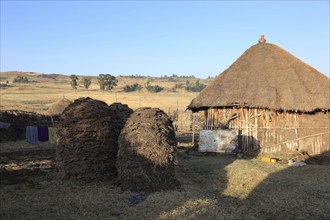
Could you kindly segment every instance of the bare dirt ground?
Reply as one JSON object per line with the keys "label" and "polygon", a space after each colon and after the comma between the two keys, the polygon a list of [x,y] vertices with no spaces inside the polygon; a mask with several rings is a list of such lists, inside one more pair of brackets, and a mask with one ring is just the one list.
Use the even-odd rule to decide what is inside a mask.
{"label": "bare dirt ground", "polygon": [[47,142],[37,145],[30,145],[24,141],[15,142],[1,142],[0,150],[0,173],[1,177],[0,188],[0,219],[7,219],[330,219],[329,203],[330,199],[330,165],[309,165],[302,167],[289,167],[284,163],[263,163],[257,158],[238,159],[233,155],[209,154],[199,154],[193,151],[189,151],[190,147],[188,143],[180,143],[178,151],[179,162],[176,173],[176,178],[182,185],[180,189],[173,191],[163,191],[144,195],[145,199],[137,204],[130,204],[129,199],[136,194],[129,191],[123,191],[113,182],[62,182],[56,179],[57,173],[54,160],[55,146]]}

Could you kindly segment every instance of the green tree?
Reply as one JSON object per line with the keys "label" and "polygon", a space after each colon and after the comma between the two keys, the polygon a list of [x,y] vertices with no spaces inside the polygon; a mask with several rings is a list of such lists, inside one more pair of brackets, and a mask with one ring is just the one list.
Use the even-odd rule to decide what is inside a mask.
{"label": "green tree", "polygon": [[71,75],[70,76],[71,82],[71,86],[73,89],[77,89],[78,84],[77,81],[79,79],[78,76],[77,76],[73,74]]}
{"label": "green tree", "polygon": [[100,87],[101,90],[106,90],[111,91],[115,86],[116,88],[117,84],[118,81],[115,76],[113,76],[110,74],[99,74],[99,77],[97,77]]}
{"label": "green tree", "polygon": [[91,84],[91,78],[89,77],[85,77],[82,79],[84,87],[88,90]]}

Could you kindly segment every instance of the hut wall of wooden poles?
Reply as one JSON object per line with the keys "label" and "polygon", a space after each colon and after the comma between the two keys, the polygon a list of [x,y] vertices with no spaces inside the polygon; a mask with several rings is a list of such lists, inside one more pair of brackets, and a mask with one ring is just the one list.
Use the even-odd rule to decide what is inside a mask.
{"label": "hut wall of wooden poles", "polygon": [[[269,153],[274,153],[286,151],[305,150],[312,154],[317,154],[330,150],[330,129],[329,124],[330,118],[329,111],[313,113],[306,113],[284,112],[264,109],[236,107],[230,108],[210,108],[204,111],[205,120],[204,125],[204,129],[208,129],[212,130],[227,127],[227,128],[241,131],[241,149],[246,152],[255,150],[259,148],[262,152]],[[230,120],[232,118],[236,119]]]}

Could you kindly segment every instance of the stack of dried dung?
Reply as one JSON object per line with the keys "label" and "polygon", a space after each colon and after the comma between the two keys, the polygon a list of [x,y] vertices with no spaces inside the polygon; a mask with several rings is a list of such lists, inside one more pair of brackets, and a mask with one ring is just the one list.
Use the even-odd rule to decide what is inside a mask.
{"label": "stack of dried dung", "polygon": [[76,100],[65,109],[60,118],[57,131],[57,136],[56,157],[59,174],[59,179],[83,179],[87,180],[100,179],[113,179],[117,174],[115,165],[117,153],[117,144],[118,136],[113,132],[117,129],[114,121],[111,116],[109,107],[106,103],[88,98],[81,98]]}
{"label": "stack of dried dung", "polygon": [[128,105],[120,103],[116,102],[118,103],[114,103],[109,106],[110,110],[110,114],[114,120],[115,120],[118,127],[118,132],[119,130],[118,137],[127,120],[133,112],[133,110],[132,109],[128,107]]}
{"label": "stack of dried dung", "polygon": [[174,179],[175,173],[176,161],[176,140],[172,122],[166,114],[161,110],[157,108],[140,108],[133,113],[127,121],[119,137],[119,148],[117,160],[117,166],[119,178],[119,181],[123,190],[130,190],[136,192],[152,192],[160,190],[168,190],[177,188],[180,184]]}

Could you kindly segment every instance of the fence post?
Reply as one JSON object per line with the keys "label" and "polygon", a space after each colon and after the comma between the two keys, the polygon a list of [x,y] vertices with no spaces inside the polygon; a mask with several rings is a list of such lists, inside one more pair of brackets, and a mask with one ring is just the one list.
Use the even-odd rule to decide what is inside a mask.
{"label": "fence post", "polygon": [[195,115],[193,112],[192,117],[193,115],[192,126],[193,126],[192,129],[193,134],[192,135],[192,144],[194,147],[195,141],[195,122],[194,124],[195,120]]}

